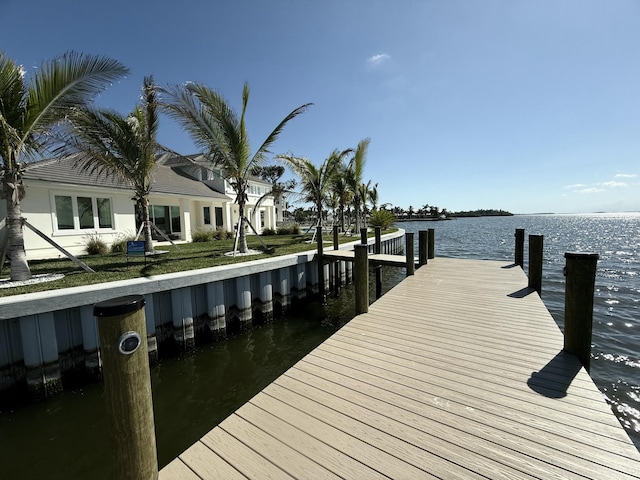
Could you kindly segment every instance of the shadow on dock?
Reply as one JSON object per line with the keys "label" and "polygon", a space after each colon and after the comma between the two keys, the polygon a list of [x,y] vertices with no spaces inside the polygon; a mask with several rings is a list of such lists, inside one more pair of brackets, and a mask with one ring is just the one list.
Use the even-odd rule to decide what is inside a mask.
{"label": "shadow on dock", "polygon": [[539,372],[533,372],[527,382],[529,388],[539,394],[549,398],[562,398],[566,397],[568,388],[582,367],[578,359],[573,355],[564,351],[559,351]]}

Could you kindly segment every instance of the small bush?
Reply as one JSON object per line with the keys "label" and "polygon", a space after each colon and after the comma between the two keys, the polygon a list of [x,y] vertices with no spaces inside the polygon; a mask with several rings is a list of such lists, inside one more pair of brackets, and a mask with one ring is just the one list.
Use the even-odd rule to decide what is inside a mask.
{"label": "small bush", "polygon": [[215,232],[210,230],[195,230],[192,235],[192,242],[197,243],[201,243],[213,241]]}
{"label": "small bush", "polygon": [[283,227],[278,228],[277,233],[279,235],[299,235],[300,233],[300,227],[298,224],[294,224],[294,225]]}
{"label": "small bush", "polygon": [[111,245],[110,249],[111,253],[126,253],[126,245],[128,241],[135,241],[135,235],[131,233],[126,234],[119,234],[115,241]]}
{"label": "small bush", "polygon": [[262,235],[265,236],[272,236],[276,235],[277,231],[271,228],[266,228],[262,230]]}
{"label": "small bush", "polygon": [[97,233],[87,235],[85,248],[87,255],[104,255],[108,253],[109,249],[104,241],[100,237]]}
{"label": "small bush", "polygon": [[390,227],[395,223],[396,219],[394,215],[390,212],[386,210],[376,210],[371,213],[369,221],[369,225],[373,227],[379,227],[384,230]]}

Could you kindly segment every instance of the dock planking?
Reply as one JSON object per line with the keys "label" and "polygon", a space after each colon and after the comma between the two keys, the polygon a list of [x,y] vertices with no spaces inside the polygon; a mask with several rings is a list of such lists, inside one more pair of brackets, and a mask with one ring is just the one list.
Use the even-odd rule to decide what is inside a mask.
{"label": "dock planking", "polygon": [[[368,262],[373,265],[380,265],[405,268],[407,263],[405,255],[382,254],[368,253]],[[323,256],[324,260],[350,261],[354,260],[354,250],[330,250],[323,252]]]}
{"label": "dock planking", "polygon": [[585,370],[574,356],[563,352],[563,335],[535,291],[526,288],[527,280],[522,270],[502,262],[435,258],[370,306],[368,313],[359,315],[163,469],[161,480],[224,478],[559,478],[628,479],[640,477],[640,455]]}

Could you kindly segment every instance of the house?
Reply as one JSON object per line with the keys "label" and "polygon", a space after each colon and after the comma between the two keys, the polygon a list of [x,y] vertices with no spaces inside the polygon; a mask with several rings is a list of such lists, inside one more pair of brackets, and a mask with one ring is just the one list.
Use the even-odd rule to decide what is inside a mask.
{"label": "house", "polygon": [[[71,157],[38,161],[28,164],[23,176],[26,194],[21,203],[22,215],[28,222],[66,250],[75,255],[83,254],[88,240],[96,235],[108,245],[138,232],[142,218],[136,210],[132,189],[125,183],[116,178],[82,172]],[[165,154],[157,159],[150,197],[150,218],[157,228],[174,240],[191,241],[193,231],[220,228],[233,232],[238,222],[238,206],[235,202],[235,193],[231,186],[203,155],[181,157]],[[259,234],[264,228],[276,229],[275,199],[268,195],[271,185],[255,177],[251,177],[245,214]],[[25,227],[24,234],[27,259],[55,258],[63,254],[31,230]],[[0,204],[0,219],[6,218],[6,206],[3,200]],[[265,196],[256,211],[256,203]],[[157,235],[156,240],[165,240]]]}

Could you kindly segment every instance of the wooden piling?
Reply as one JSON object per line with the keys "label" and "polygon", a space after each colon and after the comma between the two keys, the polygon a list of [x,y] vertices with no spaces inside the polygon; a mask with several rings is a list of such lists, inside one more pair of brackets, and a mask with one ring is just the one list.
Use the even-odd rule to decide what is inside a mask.
{"label": "wooden piling", "polygon": [[318,293],[320,300],[324,303],[325,298],[326,294],[325,289],[325,276],[323,254],[323,250],[322,227],[320,226],[316,227],[317,245],[318,251],[317,255],[318,277]]}
{"label": "wooden piling", "polygon": [[131,295],[113,299],[95,304],[93,312],[98,320],[106,404],[113,451],[113,462],[115,466],[115,477],[119,480],[154,480],[158,478],[158,471],[152,397],[146,333],[144,308],[145,301],[143,295]]}
{"label": "wooden piling", "polygon": [[[334,295],[338,297],[341,285],[340,262],[335,260],[334,265]],[[339,235],[338,231],[339,229],[338,225],[333,225],[333,249],[338,251],[339,247]]]}
{"label": "wooden piling", "polygon": [[366,245],[368,242],[368,229],[364,227],[360,229],[361,239],[361,244],[362,244]]}
{"label": "wooden piling", "polygon": [[354,245],[354,271],[355,303],[355,314],[368,313],[369,299],[368,262],[367,245]]}
{"label": "wooden piling", "polygon": [[415,271],[414,248],[414,232],[406,232],[405,235],[406,240],[405,244],[406,262],[406,276],[414,275]]}
{"label": "wooden piling", "polygon": [[538,294],[541,295],[542,284],[543,254],[543,235],[529,235],[529,258],[528,281],[528,286],[535,289]]}
{"label": "wooden piling", "polygon": [[[375,267],[375,277],[376,299],[380,298],[382,294],[382,287],[381,272],[382,266],[379,265]],[[374,254],[381,254],[381,227],[374,227],[375,242],[374,245]]]}
{"label": "wooden piling", "polygon": [[418,237],[418,259],[419,257],[418,265],[421,266],[426,265],[428,261],[428,248],[429,232],[424,230],[420,230]]}
{"label": "wooden piling", "polygon": [[515,229],[515,244],[514,263],[522,268],[524,264],[524,241],[525,229]]}
{"label": "wooden piling", "polygon": [[431,228],[429,229],[428,230],[428,259],[434,259],[435,257],[435,229]]}
{"label": "wooden piling", "polygon": [[564,337],[564,350],[577,356],[586,370],[590,371],[590,361],[595,278],[599,255],[595,253],[575,253],[565,252],[566,265],[564,271],[566,277],[565,296]]}

